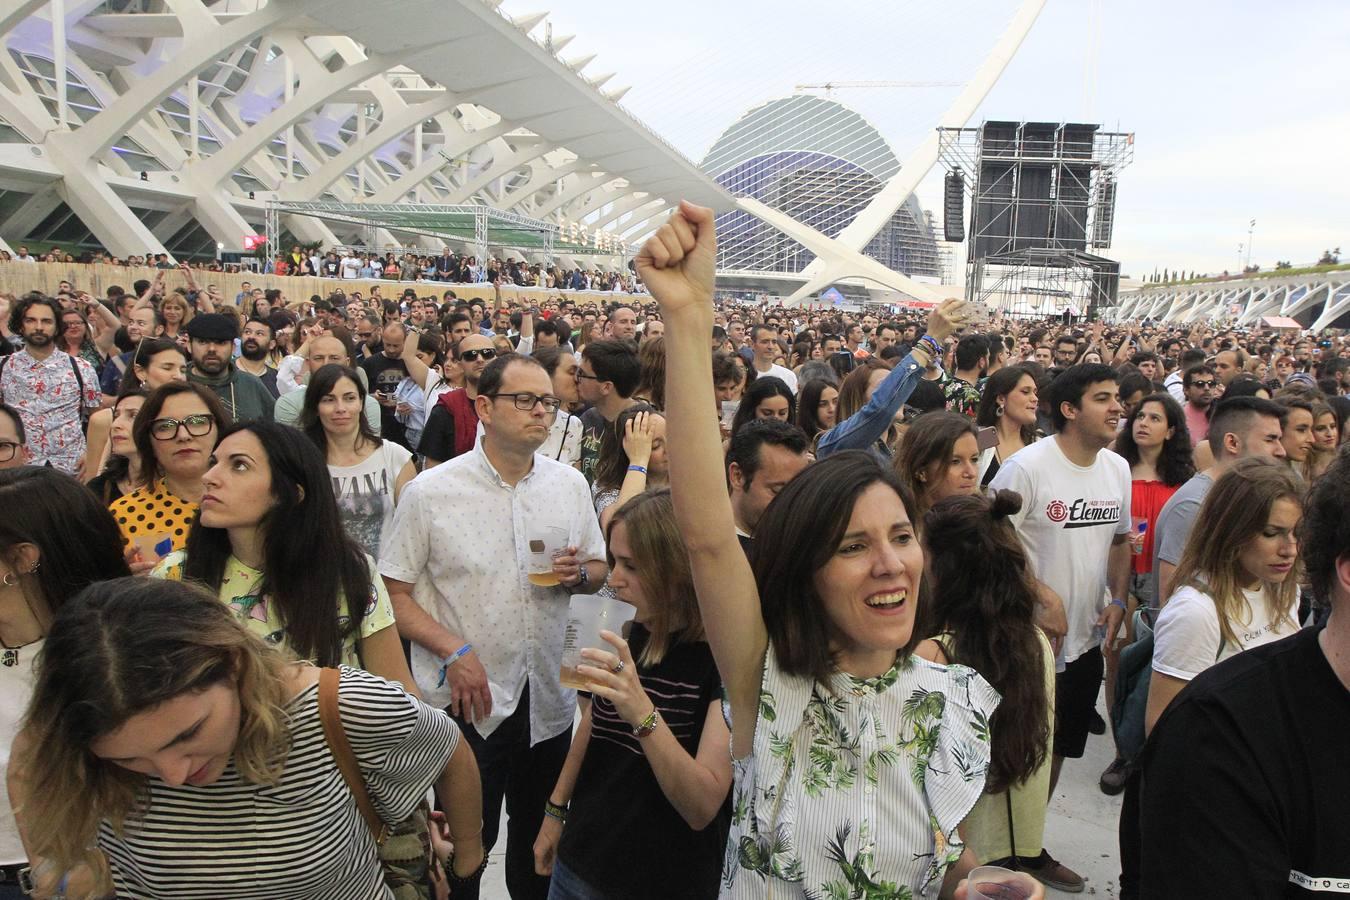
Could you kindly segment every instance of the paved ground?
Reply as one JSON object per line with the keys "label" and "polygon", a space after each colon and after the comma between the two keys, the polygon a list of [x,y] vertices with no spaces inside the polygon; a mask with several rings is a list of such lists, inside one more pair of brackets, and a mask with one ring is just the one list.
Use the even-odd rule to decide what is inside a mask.
{"label": "paved ground", "polygon": [[[1121,805],[1119,797],[1108,797],[1098,789],[1098,778],[1113,756],[1109,737],[1092,736],[1083,759],[1065,763],[1060,783],[1051,804],[1046,837],[1047,848],[1062,862],[1088,880],[1086,890],[1080,896],[1047,890],[1047,900],[1073,897],[1117,898],[1116,886],[1119,873],[1117,827]],[[508,900],[502,867],[505,845],[504,827],[486,874],[481,894],[482,900]]]}

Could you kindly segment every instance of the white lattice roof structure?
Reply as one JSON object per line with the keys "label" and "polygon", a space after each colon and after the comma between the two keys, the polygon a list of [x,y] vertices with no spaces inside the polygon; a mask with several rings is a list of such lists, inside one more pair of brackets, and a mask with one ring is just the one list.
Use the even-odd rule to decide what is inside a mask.
{"label": "white lattice roof structure", "polygon": [[[481,0],[12,0],[0,12],[0,244],[106,249],[117,257],[158,251],[181,257],[214,255],[218,243],[237,251],[245,234],[262,233],[266,200],[486,205],[538,219],[584,223],[632,244],[648,235],[682,196],[727,211],[734,201],[716,182],[622,108],[610,76],[583,74],[591,59],[562,56],[570,37],[537,38],[544,13],[511,18]],[[295,239],[341,246],[358,236],[310,217],[291,214],[281,224]],[[376,243],[440,245],[425,238],[382,230]]]}

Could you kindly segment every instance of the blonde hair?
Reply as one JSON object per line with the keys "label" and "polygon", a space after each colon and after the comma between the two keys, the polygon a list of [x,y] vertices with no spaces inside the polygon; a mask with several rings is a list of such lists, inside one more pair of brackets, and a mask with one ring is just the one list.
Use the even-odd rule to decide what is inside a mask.
{"label": "blonde hair", "polygon": [[171,303],[175,303],[181,306],[183,311],[183,316],[179,326],[186,326],[191,321],[194,316],[194,312],[193,308],[184,295],[175,291],[165,296],[160,305],[160,312],[162,316],[164,307]]}
{"label": "blonde hair", "polygon": [[[606,542],[612,546],[610,539],[615,528],[622,522],[627,526],[629,545],[638,570],[650,614],[645,624],[650,636],[637,663],[644,667],[656,666],[676,643],[704,641],[704,629],[699,610],[687,550],[676,524],[670,489],[642,493],[628,501],[613,514],[606,531]],[[607,550],[608,561],[612,570],[615,561],[612,552]]]}
{"label": "blonde hair", "polygon": [[[1302,488],[1294,471],[1272,458],[1243,458],[1220,477],[1208,493],[1196,519],[1197,527],[1192,529],[1175,574],[1174,585],[1192,587],[1213,598],[1218,615],[1221,635],[1225,642],[1241,646],[1233,623],[1251,624],[1243,620],[1246,603],[1243,593],[1239,556],[1248,542],[1258,537],[1267,524],[1271,511],[1278,500],[1290,499],[1302,507]],[[1297,578],[1292,575],[1281,583],[1263,582],[1261,587],[1268,618],[1273,622],[1292,619],[1297,600]]]}
{"label": "blonde hair", "polygon": [[188,583],[131,577],[91,584],[57,614],[38,661],[35,685],[12,766],[34,808],[34,816],[17,807],[34,854],[66,872],[83,864],[99,875],[101,891],[111,891],[108,872],[96,847],[99,822],[107,821],[119,835],[146,810],[147,777],[95,756],[90,745],[135,717],[181,695],[232,682],[238,691],[241,724],[231,758],[244,780],[262,786],[279,782],[290,742],[284,670],[290,661],[249,632],[214,595]]}

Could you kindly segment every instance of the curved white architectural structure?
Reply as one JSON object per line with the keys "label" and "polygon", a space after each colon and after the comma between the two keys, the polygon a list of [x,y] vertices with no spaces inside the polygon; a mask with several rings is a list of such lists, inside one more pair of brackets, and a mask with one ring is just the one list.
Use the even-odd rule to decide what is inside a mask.
{"label": "curved white architectural structure", "polygon": [[[726,211],[733,201],[713,180],[620,107],[607,75],[590,79],[581,73],[590,59],[562,59],[566,36],[544,43],[532,36],[544,15],[508,18],[483,0],[13,0],[0,16],[0,246],[60,247],[68,252],[102,248],[117,256],[165,252],[176,258],[215,256],[217,245],[240,251],[245,234],[262,233],[266,200],[446,204],[480,203],[528,216],[605,228],[617,237],[641,237],[682,197]],[[288,238],[342,245],[362,237],[354,230],[293,214],[282,221]],[[440,240],[383,231],[377,243],[440,246]]]}

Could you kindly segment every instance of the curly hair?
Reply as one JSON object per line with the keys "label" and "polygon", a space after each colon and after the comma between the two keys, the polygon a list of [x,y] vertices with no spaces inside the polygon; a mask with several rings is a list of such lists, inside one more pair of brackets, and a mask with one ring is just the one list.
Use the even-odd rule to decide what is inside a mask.
{"label": "curly hair", "polygon": [[1157,466],[1159,475],[1164,484],[1172,487],[1179,486],[1195,474],[1195,469],[1192,444],[1181,407],[1171,395],[1165,391],[1151,394],[1142,400],[1138,408],[1127,419],[1116,440],[1115,452],[1124,458],[1132,468],[1140,461],[1140,453],[1133,435],[1134,422],[1149,403],[1157,403],[1163,407],[1168,426],[1172,431],[1172,436],[1164,441]]}

